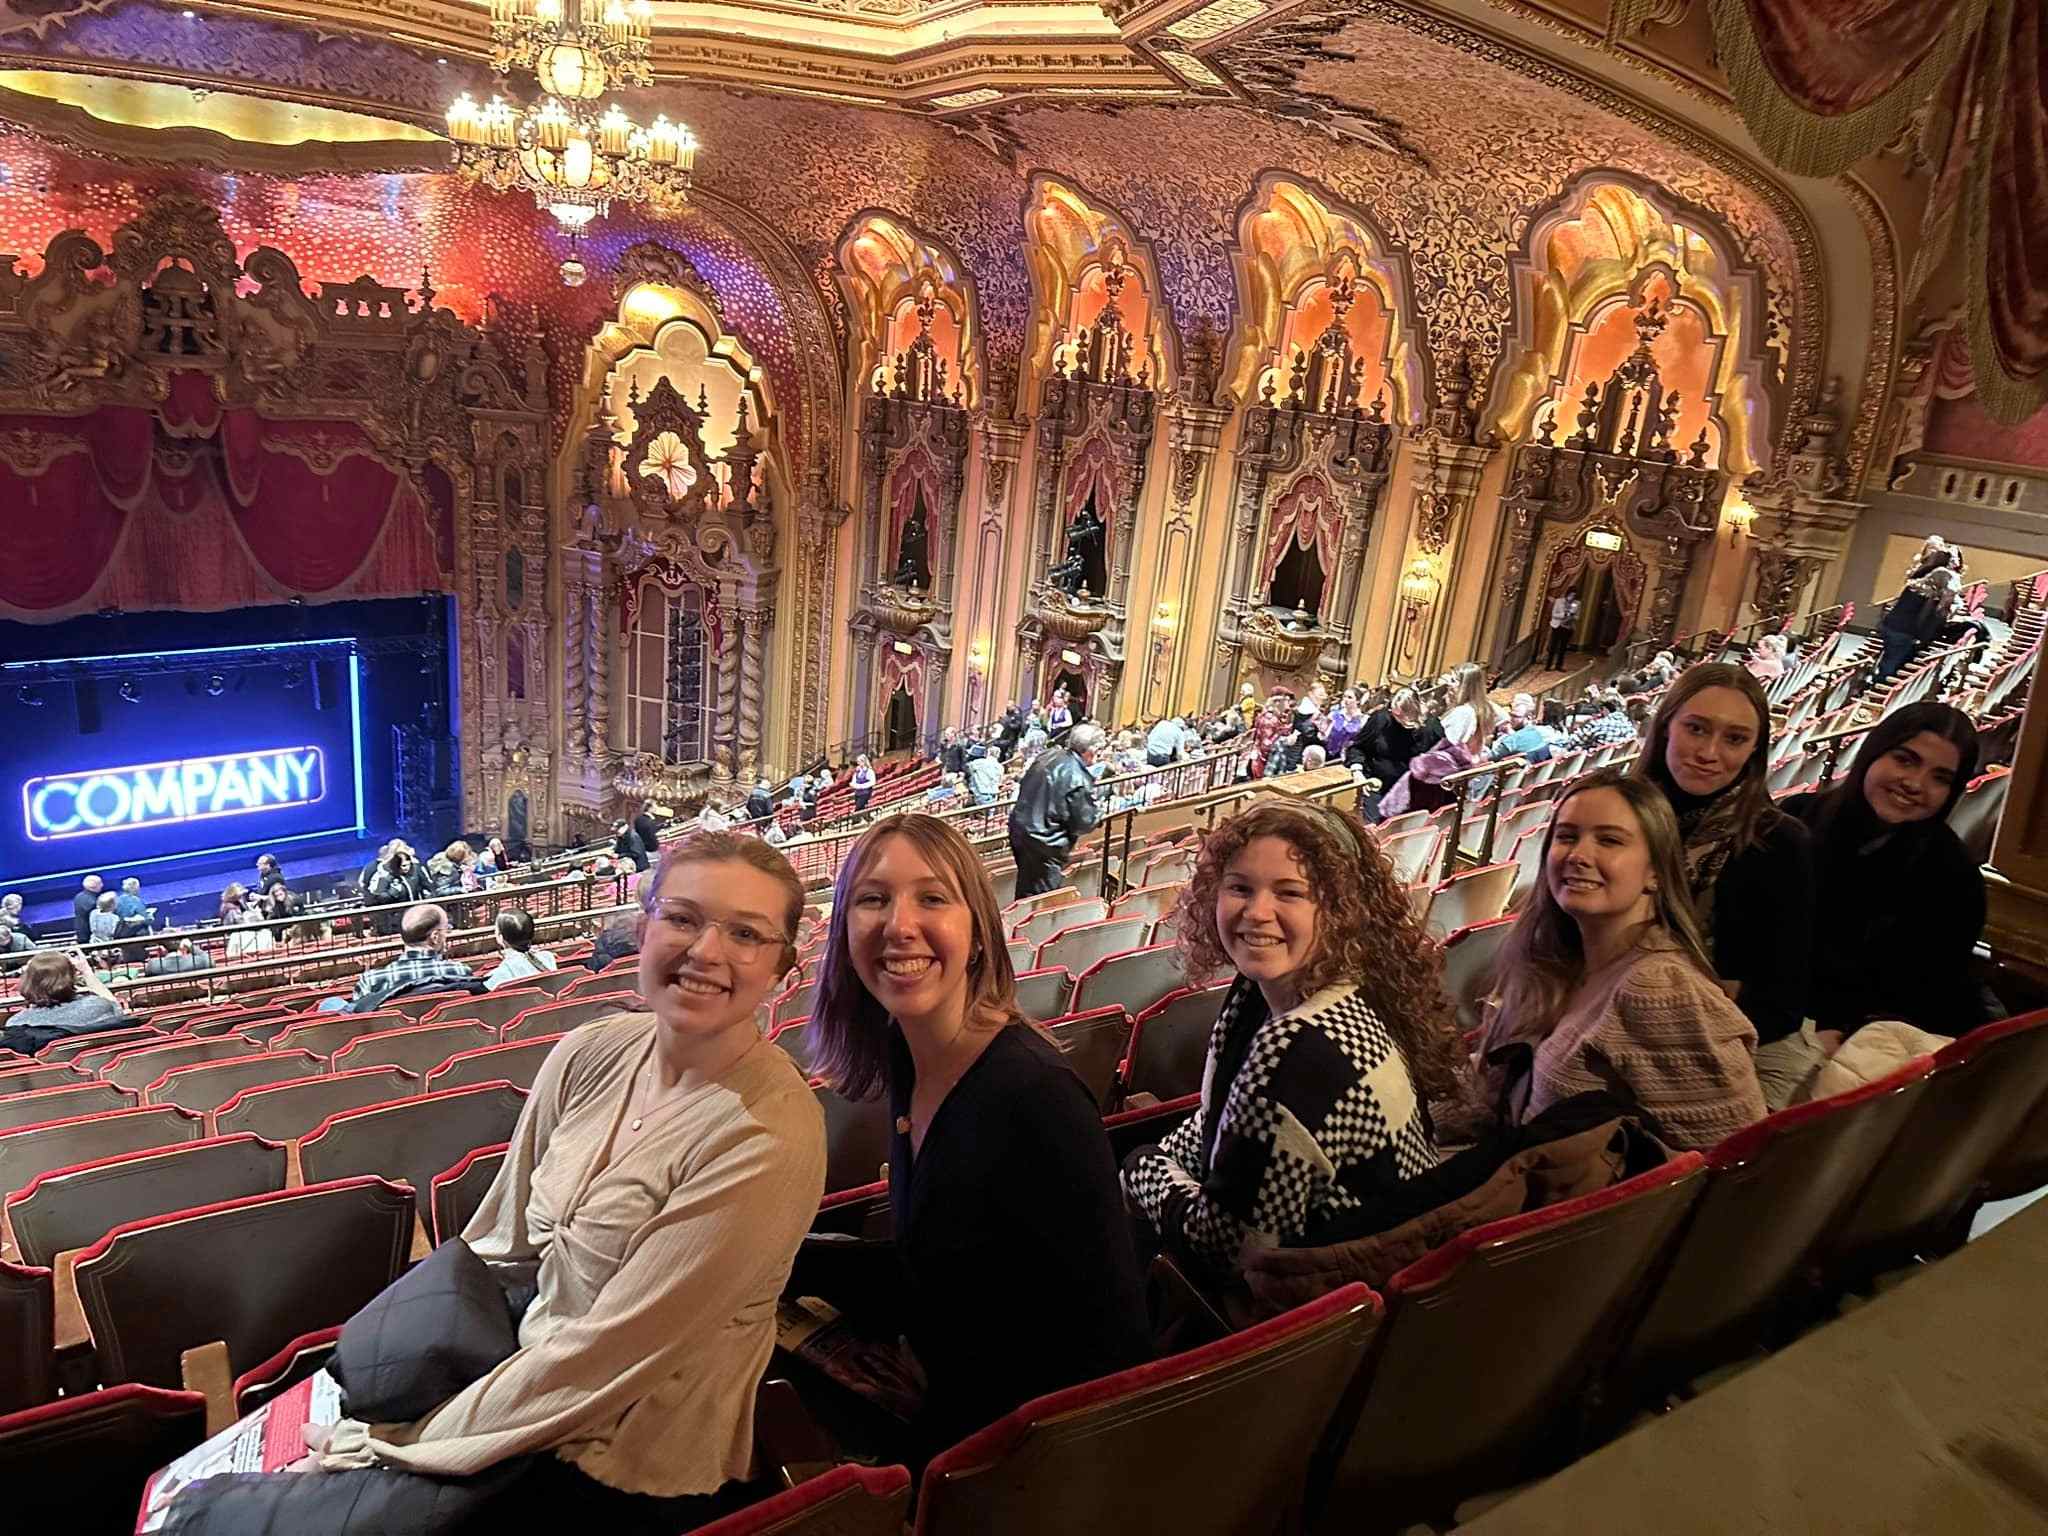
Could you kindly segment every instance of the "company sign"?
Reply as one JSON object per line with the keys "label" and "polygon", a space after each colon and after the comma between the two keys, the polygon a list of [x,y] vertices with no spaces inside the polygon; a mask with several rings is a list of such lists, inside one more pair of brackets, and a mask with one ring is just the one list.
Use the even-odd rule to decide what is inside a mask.
{"label": "company sign", "polygon": [[315,804],[326,792],[323,754],[317,746],[299,746],[33,777],[21,787],[27,837],[37,842],[170,825]]}

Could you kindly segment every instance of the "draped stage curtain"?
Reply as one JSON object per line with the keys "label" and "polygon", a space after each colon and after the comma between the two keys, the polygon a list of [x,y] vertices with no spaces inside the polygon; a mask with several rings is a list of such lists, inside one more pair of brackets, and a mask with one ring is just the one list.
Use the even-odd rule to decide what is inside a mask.
{"label": "draped stage curtain", "polygon": [[1326,579],[1335,571],[1340,538],[1345,516],[1343,506],[1334,490],[1322,476],[1310,470],[1296,479],[1274,507],[1271,530],[1261,572],[1261,586],[1269,586],[1291,540],[1306,548],[1313,548]]}
{"label": "draped stage curtain", "polygon": [[[2048,225],[2048,32],[2040,0],[1710,0],[1715,38],[1736,105],[1755,140],[1779,167],[1799,175],[1832,176],[1912,132],[1936,167],[1906,297],[1943,264],[1961,259],[1967,279],[1970,353],[1979,397],[1996,418],[2014,424],[2048,403],[2048,248],[2038,236]],[[1913,120],[1922,107],[1930,108],[1923,125]]]}
{"label": "draped stage curtain", "polygon": [[359,428],[346,422],[271,421],[248,409],[220,407],[203,375],[179,374],[158,411],[107,405],[84,417],[0,414],[0,614],[43,621],[103,608],[211,611],[301,596],[318,600],[403,595],[447,587],[453,505],[428,507],[407,475],[383,462]]}

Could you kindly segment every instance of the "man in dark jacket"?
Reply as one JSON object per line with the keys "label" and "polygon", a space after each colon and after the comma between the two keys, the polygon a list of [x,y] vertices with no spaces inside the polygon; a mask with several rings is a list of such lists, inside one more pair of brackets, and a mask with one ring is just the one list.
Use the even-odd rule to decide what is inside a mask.
{"label": "man in dark jacket", "polygon": [[661,839],[659,830],[661,823],[672,819],[674,813],[670,807],[659,801],[650,801],[632,818],[632,827],[646,851],[649,865],[658,858]]}
{"label": "man in dark jacket", "polygon": [[749,794],[745,804],[746,818],[759,823],[773,814],[773,799],[770,780],[762,777]]}
{"label": "man in dark jacket", "polygon": [[99,875],[93,874],[85,877],[80,890],[74,894],[74,932],[79,944],[92,943],[90,919],[105,884]]}
{"label": "man in dark jacket", "polygon": [[1102,730],[1092,724],[1073,726],[1066,746],[1046,748],[1033,762],[1020,782],[1008,825],[1009,844],[1018,868],[1016,896],[1035,895],[1058,887],[1071,849],[1101,818],[1093,791],[1094,781],[1089,769],[1104,741]]}
{"label": "man in dark jacket", "polygon": [[1024,732],[1024,711],[1016,704],[1006,708],[999,720],[998,743],[1000,756],[1007,760],[1015,749]]}

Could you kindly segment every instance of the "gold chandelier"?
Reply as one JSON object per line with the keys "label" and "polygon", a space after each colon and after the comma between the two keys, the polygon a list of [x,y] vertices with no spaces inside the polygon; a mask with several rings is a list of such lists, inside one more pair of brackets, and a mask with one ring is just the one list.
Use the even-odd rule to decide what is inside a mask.
{"label": "gold chandelier", "polygon": [[650,18],[648,0],[607,0],[597,20],[588,20],[580,0],[493,0],[493,69],[502,75],[530,69],[542,93],[536,103],[522,104],[496,96],[481,107],[465,92],[447,109],[448,132],[457,145],[457,168],[470,179],[496,190],[524,189],[571,235],[608,210],[614,200],[645,204],[659,212],[677,212],[687,202],[698,144],[689,129],[662,116],[643,129],[612,102],[599,112],[596,103],[612,85],[646,85],[652,80],[648,62]]}

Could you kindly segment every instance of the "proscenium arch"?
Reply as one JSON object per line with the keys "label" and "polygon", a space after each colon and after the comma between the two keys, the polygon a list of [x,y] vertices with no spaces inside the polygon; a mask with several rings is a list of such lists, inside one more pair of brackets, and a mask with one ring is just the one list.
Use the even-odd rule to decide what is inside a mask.
{"label": "proscenium arch", "polygon": [[[1630,172],[1600,166],[1582,173],[1554,200],[1531,213],[1525,232],[1509,254],[1511,313],[1502,364],[1495,373],[1484,422],[1508,442],[1530,436],[1538,403],[1560,390],[1572,370],[1574,347],[1616,302],[1637,303],[1652,272],[1663,272],[1679,303],[1699,313],[1716,352],[1711,387],[1724,467],[1736,480],[1767,463],[1786,408],[1789,338],[1771,335],[1764,270],[1746,257],[1742,245],[1719,217]],[[1608,250],[1585,252],[1569,274],[1560,265],[1581,226],[1595,231],[1608,242]],[[1560,431],[1571,430],[1574,405],[1559,401]]]}
{"label": "proscenium arch", "polygon": [[984,401],[985,379],[981,322],[973,275],[948,244],[924,232],[903,215],[870,207],[852,216],[834,246],[837,281],[855,320],[849,353],[849,398],[866,391],[877,367],[886,364],[894,319],[927,282],[956,327],[959,338],[959,377],[964,405],[974,409]]}
{"label": "proscenium arch", "polygon": [[[1347,253],[1352,259],[1360,284],[1371,291],[1387,317],[1387,347],[1381,360],[1389,393],[1391,420],[1418,426],[1426,414],[1431,365],[1427,347],[1418,345],[1407,250],[1389,238],[1373,214],[1339,197],[1314,178],[1288,168],[1263,171],[1233,217],[1230,256],[1237,287],[1237,318],[1223,372],[1223,393],[1232,404],[1254,399],[1259,379],[1282,342],[1293,307]],[[1266,238],[1261,223],[1276,231],[1276,238]]]}
{"label": "proscenium arch", "polygon": [[1132,330],[1152,368],[1151,386],[1163,393],[1170,391],[1181,367],[1180,339],[1163,290],[1153,242],[1140,236],[1131,221],[1114,205],[1071,178],[1041,170],[1032,176],[1022,203],[1025,260],[1033,281],[1032,309],[1026,332],[1024,370],[1026,377],[1042,381],[1052,366],[1055,347],[1073,335],[1069,320],[1074,301],[1093,274],[1101,270],[1112,241],[1120,245],[1130,277],[1141,289],[1145,304],[1144,326]]}

